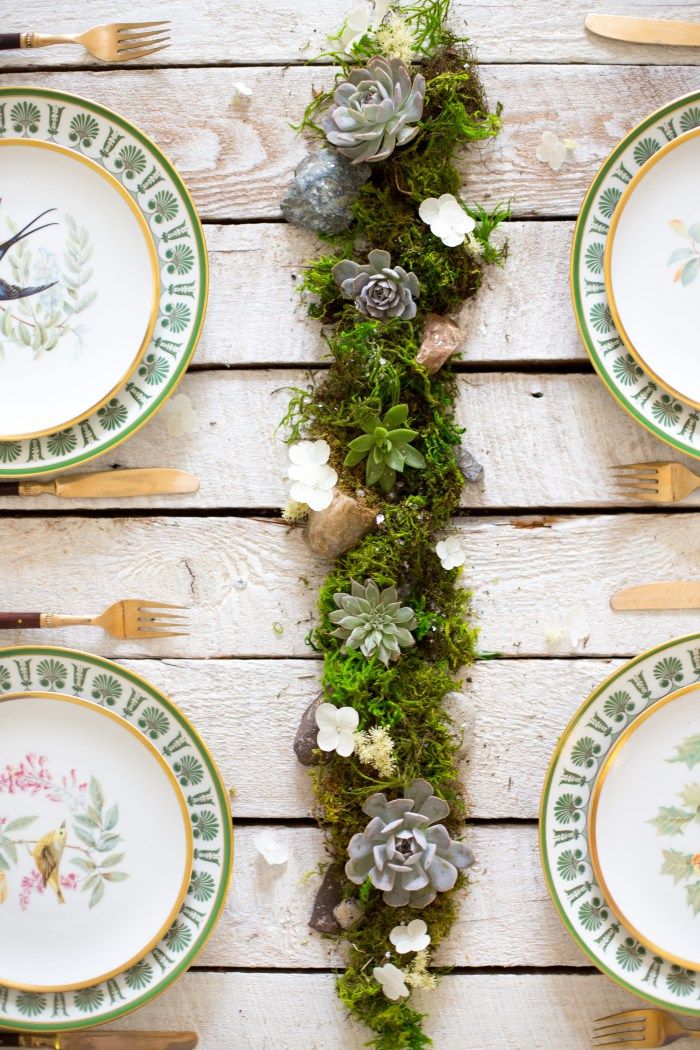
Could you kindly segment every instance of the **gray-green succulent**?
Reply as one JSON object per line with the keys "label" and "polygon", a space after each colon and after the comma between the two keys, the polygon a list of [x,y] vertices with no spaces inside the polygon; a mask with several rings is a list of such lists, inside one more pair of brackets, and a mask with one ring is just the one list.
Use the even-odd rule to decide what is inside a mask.
{"label": "gray-green succulent", "polygon": [[438,822],[449,815],[450,807],[446,801],[434,795],[432,785],[424,780],[415,780],[405,791],[403,797],[388,801],[384,793],[376,793],[369,797],[362,810],[372,818],[363,832],[354,835],[348,846],[349,859],[345,867],[346,876],[354,883],[359,885],[369,878],[373,886],[382,891],[384,902],[391,907],[408,906],[419,910],[431,903],[440,892],[446,892],[454,887],[459,873],[474,864],[474,853],[466,843],[452,840],[446,828]]}
{"label": "gray-green succulent", "polygon": [[359,464],[366,457],[367,461],[365,475],[367,485],[378,485],[384,492],[389,492],[395,483],[397,471],[402,473],[406,465],[415,469],[425,469],[426,461],[422,454],[410,445],[419,433],[406,427],[408,408],[405,403],[390,408],[381,420],[379,416],[369,417],[361,426],[364,433],[349,442],[344,464],[351,467]]}
{"label": "gray-green succulent", "polygon": [[334,266],[332,272],[334,280],[340,287],[344,297],[354,301],[356,309],[364,315],[380,321],[386,321],[391,319],[410,320],[415,317],[417,310],[416,300],[421,292],[417,276],[397,265],[392,268],[390,254],[384,250],[374,249],[369,254],[367,264],[361,265],[351,260],[343,260]]}
{"label": "gray-green succulent", "polygon": [[412,607],[401,605],[395,586],[387,587],[380,591],[373,580],[367,579],[364,585],[351,580],[351,593],[340,592],[333,595],[337,608],[330,613],[330,620],[337,627],[331,634],[344,640],[346,649],[359,649],[367,659],[376,656],[387,667],[392,660],[398,660],[401,655],[401,649],[414,645],[415,641],[411,632],[418,624]]}
{"label": "gray-green succulent", "polygon": [[417,122],[422,116],[425,93],[425,78],[419,73],[412,79],[407,66],[401,59],[376,56],[369,61],[366,68],[354,70],[334,91],[334,104],[321,121],[328,141],[355,164],[377,162],[387,159],[396,147],[410,142],[418,132]]}

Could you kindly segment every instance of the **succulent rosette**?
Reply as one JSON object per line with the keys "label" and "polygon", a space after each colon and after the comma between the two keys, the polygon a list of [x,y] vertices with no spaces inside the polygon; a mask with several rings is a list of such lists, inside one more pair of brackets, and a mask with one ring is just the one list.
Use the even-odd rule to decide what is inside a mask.
{"label": "succulent rosette", "polygon": [[334,266],[332,272],[335,282],[340,286],[343,296],[354,301],[357,310],[366,316],[382,321],[393,319],[412,320],[417,312],[416,300],[421,292],[418,279],[413,272],[408,272],[399,265],[392,267],[390,254],[383,250],[375,249],[369,253],[367,264],[361,265],[351,260],[343,260]]}
{"label": "succulent rosette", "polygon": [[389,157],[395,148],[411,141],[419,131],[416,123],[422,116],[425,93],[425,78],[419,73],[412,80],[407,65],[399,58],[388,59],[377,56],[369,60],[366,68],[354,70],[335,90],[333,107],[323,116],[322,125],[328,141],[355,164],[379,162]]}
{"label": "succulent rosette", "polygon": [[354,884],[362,885],[368,877],[374,887],[383,891],[383,899],[387,906],[420,909],[430,904],[438,894],[453,889],[459,873],[474,864],[474,853],[467,844],[453,840],[445,827],[438,822],[449,815],[450,807],[446,801],[434,795],[432,785],[424,780],[416,780],[406,789],[403,797],[388,801],[383,792],[369,796],[362,809],[371,819],[364,831],[353,836],[348,846],[349,859],[345,867],[346,875]]}
{"label": "succulent rosette", "polygon": [[397,600],[396,587],[388,587],[380,591],[374,581],[370,579],[363,585],[351,580],[351,593],[339,592],[333,595],[337,608],[329,616],[331,622],[337,625],[332,634],[343,639],[347,649],[359,649],[368,659],[374,655],[387,667],[391,660],[399,659],[402,648],[412,646],[416,643],[411,632],[418,624],[413,609]]}

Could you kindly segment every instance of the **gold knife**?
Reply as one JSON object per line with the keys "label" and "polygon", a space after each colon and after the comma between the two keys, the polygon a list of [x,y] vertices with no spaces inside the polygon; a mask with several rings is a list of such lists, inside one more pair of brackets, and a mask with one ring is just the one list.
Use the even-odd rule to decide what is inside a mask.
{"label": "gold knife", "polygon": [[610,604],[614,610],[677,610],[700,609],[700,582],[684,581],[662,582],[635,586],[622,589],[612,596]]}
{"label": "gold knife", "polygon": [[700,46],[700,23],[663,19],[639,18],[628,16],[590,14],[585,17],[585,28],[598,35],[616,40],[651,45],[656,44],[678,46]]}
{"label": "gold knife", "polygon": [[8,1047],[33,1048],[52,1048],[52,1050],[129,1050],[194,1050],[198,1043],[198,1036],[192,1032],[119,1032],[88,1031],[53,1035],[16,1035],[0,1032],[0,1048]]}
{"label": "gold knife", "polygon": [[111,498],[145,496],[160,494],[180,494],[197,492],[200,483],[196,476],[176,469],[155,468],[145,469],[124,469],[40,480],[6,482],[0,483],[0,495],[37,496],[47,494],[62,498]]}

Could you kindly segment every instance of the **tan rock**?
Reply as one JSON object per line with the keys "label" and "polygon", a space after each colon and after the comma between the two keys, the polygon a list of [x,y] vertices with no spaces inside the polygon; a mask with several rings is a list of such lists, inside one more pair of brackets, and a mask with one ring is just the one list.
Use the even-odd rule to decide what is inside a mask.
{"label": "tan rock", "polygon": [[330,506],[322,511],[310,511],[306,533],[307,540],[312,550],[323,557],[332,558],[344,553],[360,541],[376,523],[376,512],[336,489]]}
{"label": "tan rock", "polygon": [[458,326],[447,318],[436,314],[429,314],[425,324],[422,343],[416,358],[417,362],[421,364],[429,375],[436,373],[460,346],[463,340],[463,334]]}

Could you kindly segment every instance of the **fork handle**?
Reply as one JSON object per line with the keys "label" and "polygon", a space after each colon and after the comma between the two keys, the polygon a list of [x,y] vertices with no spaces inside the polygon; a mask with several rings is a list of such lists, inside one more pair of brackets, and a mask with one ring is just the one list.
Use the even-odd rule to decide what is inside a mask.
{"label": "fork handle", "polygon": [[0,33],[0,50],[15,50],[20,49],[24,46],[22,42],[23,33]]}
{"label": "fork handle", "polygon": [[0,630],[33,629],[41,627],[42,614],[35,612],[0,612]]}

